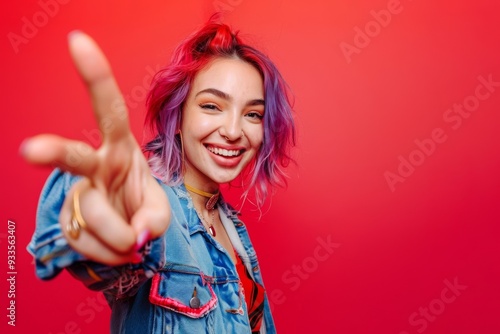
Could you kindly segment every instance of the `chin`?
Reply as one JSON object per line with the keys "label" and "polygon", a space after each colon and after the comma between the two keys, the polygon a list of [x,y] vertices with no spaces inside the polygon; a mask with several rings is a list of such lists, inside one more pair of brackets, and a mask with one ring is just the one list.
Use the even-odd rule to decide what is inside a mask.
{"label": "chin", "polygon": [[237,176],[233,176],[235,177],[218,177],[212,180],[215,182],[219,184],[224,184],[229,183],[236,179]]}
{"label": "chin", "polygon": [[240,170],[236,171],[231,171],[227,173],[224,174],[223,172],[215,175],[212,175],[211,179],[215,182],[219,184],[229,183],[236,179],[241,172]]}

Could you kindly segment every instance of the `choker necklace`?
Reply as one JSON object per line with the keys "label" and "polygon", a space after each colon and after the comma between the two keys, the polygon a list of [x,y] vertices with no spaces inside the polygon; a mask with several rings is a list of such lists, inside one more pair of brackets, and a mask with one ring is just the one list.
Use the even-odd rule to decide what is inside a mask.
{"label": "choker necklace", "polygon": [[[215,207],[218,201],[220,194],[219,190],[214,194],[202,191],[191,186],[185,183],[185,186],[187,190],[197,194],[204,197],[209,198],[205,205],[206,209],[212,212],[211,217],[211,225],[205,220],[203,215],[195,208],[195,210],[203,224],[213,238],[217,235],[214,227],[215,217]],[[208,229],[206,226],[204,225],[208,225]]]}
{"label": "choker necklace", "polygon": [[207,198],[209,198],[209,199],[205,204],[206,209],[208,210],[212,210],[215,206],[217,203],[220,196],[220,192],[218,191],[215,193],[209,193],[195,188],[185,183],[186,184],[184,184],[187,190]]}

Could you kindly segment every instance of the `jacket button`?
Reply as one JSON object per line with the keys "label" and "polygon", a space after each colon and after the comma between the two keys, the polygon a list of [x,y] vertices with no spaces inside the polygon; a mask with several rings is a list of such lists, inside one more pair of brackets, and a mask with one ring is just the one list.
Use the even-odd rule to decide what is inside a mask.
{"label": "jacket button", "polygon": [[199,308],[200,306],[200,301],[198,297],[192,297],[189,302],[191,308]]}
{"label": "jacket button", "polygon": [[195,286],[193,292],[192,297],[189,302],[190,307],[193,308],[199,308],[201,303],[200,300],[197,296],[197,291]]}
{"label": "jacket button", "polygon": [[254,266],[252,269],[254,273],[255,272],[259,271],[259,270],[258,266]]}

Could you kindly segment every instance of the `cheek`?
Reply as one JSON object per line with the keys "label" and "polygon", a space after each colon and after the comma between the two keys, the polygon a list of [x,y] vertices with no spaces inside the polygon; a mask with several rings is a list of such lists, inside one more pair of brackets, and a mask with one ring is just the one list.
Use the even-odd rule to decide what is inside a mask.
{"label": "cheek", "polygon": [[192,118],[188,119],[185,119],[182,126],[183,132],[183,133],[188,134],[190,138],[200,139],[206,136],[210,131],[211,126],[210,125],[210,121],[209,123],[206,119],[200,118]]}
{"label": "cheek", "polygon": [[250,142],[252,147],[258,150],[261,146],[263,142],[264,134],[263,128],[261,127],[257,129],[255,129],[248,134],[249,136]]}

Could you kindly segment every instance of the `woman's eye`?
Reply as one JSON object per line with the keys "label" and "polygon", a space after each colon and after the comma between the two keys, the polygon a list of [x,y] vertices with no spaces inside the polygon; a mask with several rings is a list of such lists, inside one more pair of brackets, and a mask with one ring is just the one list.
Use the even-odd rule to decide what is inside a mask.
{"label": "woman's eye", "polygon": [[257,112],[251,112],[247,114],[248,117],[257,119],[261,120],[263,117],[264,116]]}
{"label": "woman's eye", "polygon": [[216,110],[220,110],[217,105],[211,104],[200,104],[200,107],[203,109]]}

